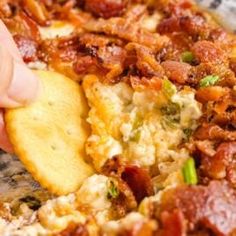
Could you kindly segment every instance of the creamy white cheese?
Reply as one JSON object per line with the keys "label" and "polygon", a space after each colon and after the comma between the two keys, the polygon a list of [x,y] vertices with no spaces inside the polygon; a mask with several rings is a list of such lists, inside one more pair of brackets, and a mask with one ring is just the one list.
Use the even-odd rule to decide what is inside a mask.
{"label": "creamy white cheese", "polygon": [[78,190],[77,195],[77,199],[78,203],[83,205],[90,206],[92,209],[97,210],[106,210],[110,208],[112,203],[108,200],[107,196],[108,188],[108,182],[109,178],[103,175],[96,175],[96,174],[86,179],[80,189]]}
{"label": "creamy white cheese", "polygon": [[42,38],[43,39],[51,39],[59,37],[66,36],[70,35],[75,29],[75,26],[67,22],[57,21],[53,21],[51,25],[48,27],[39,27],[39,31]]}
{"label": "creamy white cheese", "polygon": [[156,166],[161,174],[170,174],[180,168],[189,155],[187,150],[178,146],[186,139],[185,129],[194,130],[197,126],[197,121],[201,115],[201,107],[194,97],[194,92],[191,90],[183,90],[176,92],[170,98],[165,97],[164,91],[156,91],[147,88],[141,91],[135,91],[125,83],[119,83],[115,85],[107,85],[103,84],[93,76],[89,83],[90,78],[88,75],[85,82],[91,86],[83,86],[91,108],[88,119],[92,127],[92,135],[88,140],[86,148],[87,154],[92,157],[95,167],[99,170],[109,158],[120,153],[127,162],[146,167]]}

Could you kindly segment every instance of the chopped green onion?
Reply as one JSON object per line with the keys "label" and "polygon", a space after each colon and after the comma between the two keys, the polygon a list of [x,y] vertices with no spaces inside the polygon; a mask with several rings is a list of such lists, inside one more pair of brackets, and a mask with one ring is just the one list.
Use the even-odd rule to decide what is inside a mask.
{"label": "chopped green onion", "polygon": [[200,84],[199,82],[200,87],[206,87],[214,85],[220,78],[218,77],[220,76],[214,75],[211,75],[207,76],[200,80]]}
{"label": "chopped green onion", "polygon": [[164,79],[163,81],[162,90],[164,94],[167,98],[171,98],[177,91],[176,86],[167,79]]}
{"label": "chopped green onion", "polygon": [[185,135],[187,140],[189,140],[190,137],[193,132],[193,130],[189,128],[185,128],[187,129],[183,129],[183,131]]}
{"label": "chopped green onion", "polygon": [[186,51],[181,54],[181,58],[182,62],[190,63],[193,62],[194,58],[194,57],[193,53],[189,51]]}
{"label": "chopped green onion", "polygon": [[107,198],[110,199],[114,199],[118,197],[119,195],[119,191],[117,187],[116,186],[113,181],[109,181],[109,185],[107,194]]}
{"label": "chopped green onion", "polygon": [[184,178],[185,183],[192,185],[198,184],[196,183],[198,182],[197,175],[195,165],[194,159],[193,158],[189,158],[185,163],[182,169],[182,173]]}
{"label": "chopped green onion", "polygon": [[174,120],[167,116],[168,117],[163,117],[161,121],[161,124],[164,129],[168,128],[166,127],[173,129],[179,128],[178,127],[178,120]]}
{"label": "chopped green onion", "polygon": [[180,108],[179,104],[175,103],[169,103],[169,104],[160,108],[161,114],[163,115],[162,120],[162,124],[165,129],[165,125],[166,125],[170,128],[177,128],[176,124],[177,125],[179,123],[180,119]]}
{"label": "chopped green onion", "polygon": [[164,115],[168,115],[166,116],[173,115],[179,114],[180,110],[180,108],[179,104],[175,103],[169,103],[169,104],[160,108],[160,110],[163,116]]}

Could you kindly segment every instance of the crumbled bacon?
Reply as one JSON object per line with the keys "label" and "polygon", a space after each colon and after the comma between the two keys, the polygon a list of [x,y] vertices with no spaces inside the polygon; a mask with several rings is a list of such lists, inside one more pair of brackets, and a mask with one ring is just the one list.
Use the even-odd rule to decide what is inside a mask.
{"label": "crumbled bacon", "polygon": [[218,125],[203,123],[195,132],[193,137],[199,140],[209,140],[226,141],[232,141],[236,140],[236,131],[231,131],[225,130],[219,126]]}
{"label": "crumbled bacon", "polygon": [[218,101],[224,97],[227,93],[228,92],[225,88],[218,86],[209,86],[211,87],[206,87],[198,89],[196,93],[196,99],[202,103],[205,103],[211,101]]}
{"label": "crumbled bacon", "polygon": [[168,42],[168,38],[164,36],[159,36],[161,35],[151,33],[142,29],[136,25],[133,21],[132,24],[128,22],[123,18],[116,17],[118,18],[112,18],[108,20],[100,19],[95,21],[95,20],[90,21],[86,24],[84,26],[85,30],[87,30],[91,32],[102,33],[109,34],[107,35],[117,36],[122,39],[141,44],[154,49],[155,50],[159,50],[162,46]]}
{"label": "crumbled bacon", "polygon": [[209,156],[213,156],[214,155],[216,151],[214,150],[214,146],[212,142],[212,141],[205,139],[207,140],[199,141],[195,141],[194,143],[196,147],[199,151],[205,155]]}
{"label": "crumbled bacon", "polygon": [[85,0],[85,6],[88,11],[91,11],[94,15],[99,16],[104,18],[108,18],[121,15],[124,11],[128,3],[128,0]]}
{"label": "crumbled bacon", "polygon": [[[118,179],[119,184],[119,188],[123,194],[127,193],[129,194],[125,197],[129,196],[130,202],[128,209],[132,208],[129,206],[134,206],[134,202],[138,202],[139,203],[144,197],[149,196],[154,194],[153,187],[151,180],[151,178],[146,170],[140,167],[133,165],[128,165],[125,163],[123,163],[120,157],[116,156],[117,157],[114,157],[105,164],[103,168],[103,173],[106,175],[111,176],[117,179]],[[123,204],[123,208],[128,205],[122,201],[124,201],[124,196],[123,198],[121,194],[118,199],[115,199],[115,202],[120,208]],[[134,199],[132,199],[131,195],[132,195]],[[132,194],[128,193],[131,192]]]}
{"label": "crumbled bacon", "polygon": [[86,225],[81,224],[75,225],[77,224],[72,224],[70,225],[66,228],[66,229],[59,233],[52,235],[55,236],[89,236],[89,233],[86,227]]}
{"label": "crumbled bacon", "polygon": [[48,24],[49,16],[49,15],[44,5],[44,4],[39,1],[35,0],[23,0],[23,3],[24,9],[29,15],[30,16],[39,24],[44,26]]}
{"label": "crumbled bacon", "polygon": [[190,74],[191,66],[188,64],[183,62],[169,61],[165,61],[161,63],[161,64],[166,72],[168,78],[174,82],[181,84],[186,84],[188,80]]}
{"label": "crumbled bacon", "polygon": [[216,63],[223,63],[227,61],[227,56],[223,50],[216,44],[212,42],[204,40],[203,41],[199,41],[194,44],[192,48],[192,50],[195,56],[200,62],[205,63],[209,62]]}
{"label": "crumbled bacon", "polygon": [[158,77],[154,76],[150,78],[143,77],[141,78],[138,76],[130,76],[128,79],[133,89],[137,90],[148,89],[159,91],[160,89],[161,91],[163,80]]}
{"label": "crumbled bacon", "polygon": [[[161,78],[164,76],[164,71],[163,69],[157,61],[155,57],[155,54],[153,50],[148,47],[146,47],[137,43],[128,43],[125,48],[128,52],[126,52],[130,55],[132,55],[136,58],[135,63],[136,66],[139,71],[139,75],[141,76],[148,77],[153,77],[153,76]],[[126,60],[126,65],[128,64]]]}
{"label": "crumbled bacon", "polygon": [[122,229],[120,233],[119,231],[119,236],[154,236],[156,232],[155,228],[156,228],[154,224],[153,226],[153,222],[149,221],[146,222],[141,220],[142,221],[135,222],[131,229]]}
{"label": "crumbled bacon", "polygon": [[183,213],[179,210],[175,210],[171,213],[167,211],[163,211],[161,214],[161,221],[163,225],[163,229],[159,231],[159,235],[162,236],[174,236],[172,235],[179,236],[184,236],[186,231],[186,226],[184,221],[184,217]]}
{"label": "crumbled bacon", "polygon": [[200,36],[202,38],[207,38],[209,33],[209,31],[204,19],[201,16],[195,15],[191,16],[173,16],[169,18],[163,20],[158,26],[158,30],[161,34],[165,34],[177,32],[184,32],[195,38]]}
{"label": "crumbled bacon", "polygon": [[91,73],[96,72],[97,68],[97,63],[96,59],[95,59],[90,56],[82,56],[80,57],[79,57],[74,65],[74,69],[76,73],[80,74],[84,74],[89,72]]}
{"label": "crumbled bacon", "polygon": [[[23,21],[26,28],[26,30],[28,34],[24,35],[25,36],[29,34],[29,36],[33,38],[34,40],[39,41],[41,36],[40,37],[40,33],[37,25],[35,21],[34,21],[30,18],[23,12],[21,13],[19,13],[19,15]],[[22,34],[23,34],[23,32],[19,32]]]}
{"label": "crumbled bacon", "polygon": [[236,78],[234,75],[233,71],[231,71],[227,64],[223,63],[217,64],[209,62],[207,63],[201,63],[193,68],[193,76],[196,82],[198,82],[203,78],[206,76],[211,75],[218,75],[220,79],[217,83],[217,85],[224,87],[230,87],[230,88],[234,87],[234,86],[236,82]]}
{"label": "crumbled bacon", "polygon": [[12,16],[14,13],[13,9],[18,5],[18,1],[16,0],[17,1],[11,0],[1,0],[0,3],[0,19],[8,18]]}
{"label": "crumbled bacon", "polygon": [[[186,231],[184,235],[198,229],[198,227],[212,231],[213,234],[218,236],[229,235],[236,230],[235,221],[236,223],[236,194],[234,189],[230,187],[228,183],[224,181],[223,182],[213,181],[207,186],[182,186],[167,190],[163,194],[161,198],[161,205],[159,210],[157,208],[156,217],[161,218],[163,225],[169,227],[165,230],[169,231],[171,226],[173,229],[177,222],[180,229],[184,230],[184,224],[186,224]],[[175,235],[181,235],[180,233]],[[163,219],[163,214],[165,215]]]}
{"label": "crumbled bacon", "polygon": [[15,34],[14,39],[18,48],[23,59],[26,63],[31,62],[37,60],[37,43],[33,40],[30,38],[26,37],[22,35],[16,35]]}
{"label": "crumbled bacon", "polygon": [[136,166],[127,165],[121,175],[121,178],[126,182],[133,192],[138,203],[145,197],[148,196],[153,195],[154,193],[152,184],[151,179],[147,171],[143,169]]}
{"label": "crumbled bacon", "polygon": [[13,35],[18,34],[23,35],[26,37],[32,38],[33,39],[38,42],[40,39],[40,35],[39,31],[38,26],[33,20],[22,11],[23,12],[21,12],[15,16],[9,19],[3,19],[5,24],[12,33]]}
{"label": "crumbled bacon", "polygon": [[214,179],[222,179],[226,177],[227,175],[228,170],[231,172],[230,175],[232,175],[232,171],[235,171],[229,167],[233,167],[233,161],[234,161],[233,157],[236,153],[236,142],[229,142],[227,143],[221,143],[217,149],[216,148],[216,153],[212,156],[204,156],[203,159],[202,163],[202,167],[208,176]]}
{"label": "crumbled bacon", "polygon": [[169,33],[176,32],[180,31],[180,26],[178,18],[174,16],[175,17],[172,17],[165,19],[158,25],[158,29],[157,29],[159,33],[164,34]]}
{"label": "crumbled bacon", "polygon": [[119,190],[119,194],[117,198],[112,198],[111,201],[114,209],[114,213],[113,213],[116,218],[120,218],[125,216],[127,212],[129,212],[133,210],[137,207],[137,202],[133,192],[130,188],[128,184],[120,178],[118,177],[116,177],[117,183],[118,183],[117,188]]}

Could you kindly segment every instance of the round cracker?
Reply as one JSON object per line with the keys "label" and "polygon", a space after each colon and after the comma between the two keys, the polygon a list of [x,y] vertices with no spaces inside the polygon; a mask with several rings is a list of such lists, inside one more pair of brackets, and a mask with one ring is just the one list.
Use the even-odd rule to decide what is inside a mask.
{"label": "round cracker", "polygon": [[36,101],[28,106],[20,108],[6,110],[5,117],[7,131],[15,152],[26,168],[41,185],[53,193],[58,194],[66,194],[76,191],[85,179],[93,173],[93,169],[84,160],[85,156],[84,144],[89,134],[89,127],[85,120],[88,111],[88,107],[80,85],[64,76],[55,72],[41,71],[35,71],[41,83],[40,91]]}

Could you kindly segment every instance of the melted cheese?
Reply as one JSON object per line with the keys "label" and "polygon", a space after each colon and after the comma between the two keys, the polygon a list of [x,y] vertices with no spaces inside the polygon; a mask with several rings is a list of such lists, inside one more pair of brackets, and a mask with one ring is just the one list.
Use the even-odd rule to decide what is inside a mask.
{"label": "melted cheese", "polygon": [[[87,76],[84,80],[84,89],[91,108],[88,120],[92,128],[92,135],[88,140],[86,148],[87,152],[92,158],[96,169],[100,170],[104,163],[113,156],[119,154],[128,162],[145,167],[150,167],[154,165],[158,168],[161,174],[169,174],[178,170],[189,156],[188,151],[184,148],[179,148],[179,144],[187,137],[183,130],[188,129],[194,130],[197,126],[197,121],[201,115],[201,111],[199,103],[194,98],[194,92],[190,90],[183,90],[174,94],[168,101],[164,96],[162,91],[155,91],[146,89],[142,91],[135,91],[125,83],[119,83],[111,86],[102,84],[95,76]],[[168,120],[168,116],[162,112],[163,107],[167,109],[172,104],[179,109],[177,111],[177,121]]]}
{"label": "melted cheese", "polygon": [[57,21],[53,21],[51,25],[48,27],[39,27],[40,34],[43,40],[44,39],[51,39],[59,37],[67,36],[71,34],[74,31],[75,27],[71,24],[67,22]]}

